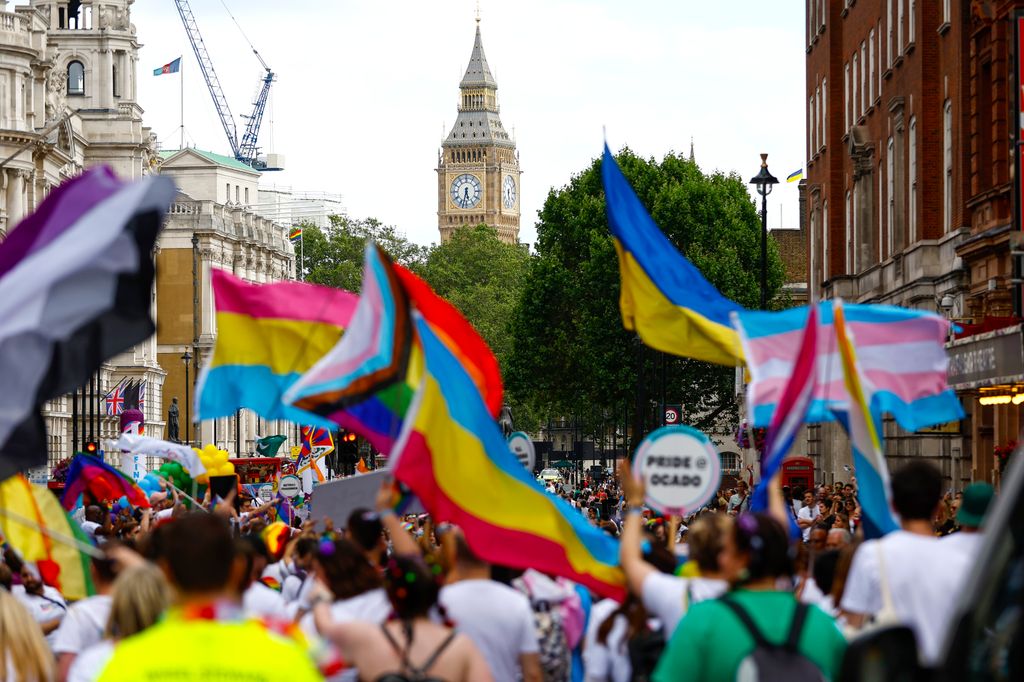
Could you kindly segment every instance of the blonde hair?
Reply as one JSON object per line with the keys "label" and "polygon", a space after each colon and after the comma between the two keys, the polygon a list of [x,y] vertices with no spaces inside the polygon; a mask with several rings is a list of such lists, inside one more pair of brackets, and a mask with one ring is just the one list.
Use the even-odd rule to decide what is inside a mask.
{"label": "blonde hair", "polygon": [[170,591],[166,581],[160,570],[149,563],[127,569],[120,574],[113,584],[113,594],[110,613],[105,632],[106,638],[124,638],[138,633],[154,624],[160,617],[170,602]]}
{"label": "blonde hair", "polygon": [[703,574],[718,571],[718,556],[723,549],[726,537],[732,532],[733,520],[731,516],[721,513],[707,513],[700,516],[689,528],[685,537],[689,548],[689,558],[694,561]]}
{"label": "blonde hair", "polygon": [[34,682],[48,682],[54,679],[54,658],[43,636],[41,629],[24,606],[5,589],[0,588],[0,666],[10,665],[16,674],[16,679]]}

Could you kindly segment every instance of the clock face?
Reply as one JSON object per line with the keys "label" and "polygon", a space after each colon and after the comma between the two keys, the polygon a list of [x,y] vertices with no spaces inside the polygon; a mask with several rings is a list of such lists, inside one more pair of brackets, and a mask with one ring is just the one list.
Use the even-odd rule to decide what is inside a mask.
{"label": "clock face", "polygon": [[516,183],[514,178],[510,174],[504,178],[502,190],[503,203],[505,207],[510,209],[514,207],[516,202],[517,196]]}
{"label": "clock face", "polygon": [[478,205],[481,195],[481,185],[479,179],[475,176],[471,174],[462,174],[453,181],[450,191],[451,197],[455,205],[463,209],[471,209]]}

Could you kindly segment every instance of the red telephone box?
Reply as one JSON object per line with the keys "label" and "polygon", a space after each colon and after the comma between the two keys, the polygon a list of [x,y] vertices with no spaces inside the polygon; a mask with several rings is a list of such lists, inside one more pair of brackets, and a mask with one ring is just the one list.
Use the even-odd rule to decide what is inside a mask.
{"label": "red telephone box", "polygon": [[812,486],[814,481],[814,463],[809,457],[790,457],[783,461],[782,466],[782,485],[788,486],[792,489],[798,486],[806,490]]}

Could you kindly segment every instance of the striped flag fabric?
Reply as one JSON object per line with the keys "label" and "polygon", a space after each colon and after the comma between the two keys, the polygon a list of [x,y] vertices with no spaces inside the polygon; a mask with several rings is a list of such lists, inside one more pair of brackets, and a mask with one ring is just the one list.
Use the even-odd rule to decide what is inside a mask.
{"label": "striped flag fabric", "polygon": [[750,505],[751,511],[762,511],[768,509],[768,484],[779,470],[797,435],[804,422],[813,397],[816,380],[816,366],[818,355],[818,329],[819,323],[818,306],[812,305],[807,308],[806,321],[792,373],[783,390],[767,431],[761,475],[762,483],[754,489]]}
{"label": "striped flag fabric", "polygon": [[424,373],[388,466],[397,480],[409,487],[436,521],[456,523],[463,531],[468,545],[484,560],[516,568],[530,568],[571,579],[604,596],[621,599],[625,596],[625,579],[618,563],[618,542],[593,525],[561,498],[546,492],[509,449],[501,431],[464,366],[419,313],[414,318],[424,357]]}
{"label": "striped flag fabric", "polygon": [[601,167],[608,222],[618,257],[621,282],[620,309],[624,327],[637,333],[646,345],[667,353],[730,366],[742,364],[742,349],[736,332],[731,325],[731,314],[742,310],[741,306],[722,295],[689,260],[680,253],[652,219],[626,179],[606,144]]}
{"label": "striped flag fabric", "polygon": [[290,229],[288,238],[293,242],[296,242],[300,240],[302,236],[303,230],[300,226],[295,226]]}
{"label": "striped flag fabric", "polygon": [[892,512],[888,470],[882,447],[880,424],[871,408],[873,401],[872,389],[863,376],[852,336],[856,333],[852,326],[846,326],[843,302],[837,299],[833,304],[835,336],[841,360],[844,383],[849,396],[848,409],[844,411],[842,421],[850,436],[865,534],[867,538],[879,537],[899,527]]}
{"label": "striped flag fabric", "polygon": [[155,174],[130,183],[121,182],[109,168],[98,166],[52,190],[36,211],[15,227],[0,244],[0,374],[0,481],[15,472],[45,463],[47,444],[45,427],[38,409],[45,401],[70,393],[96,373],[102,362],[152,336],[156,329],[150,314],[154,273],[153,246],[175,192],[173,181]]}
{"label": "striped flag fabric", "polygon": [[797,182],[803,178],[803,169],[801,168],[788,175],[786,179],[787,183]]}
{"label": "striped flag fabric", "polygon": [[[948,320],[930,312],[873,304],[849,304],[844,306],[846,327],[856,340],[860,365],[866,385],[871,387],[871,408],[875,414],[890,413],[905,430],[914,431],[933,425],[961,419],[964,415],[959,399],[947,384],[947,357],[944,346],[949,327]],[[778,312],[742,311],[736,317],[751,380],[748,386],[747,401],[754,427],[769,427],[786,385],[794,370],[807,313],[806,306]],[[845,381],[831,302],[820,302],[819,309],[817,376],[813,398],[806,419],[807,424],[833,420],[836,412],[845,412],[851,400]]]}
{"label": "striped flag fabric", "polygon": [[117,469],[107,464],[97,457],[83,454],[78,454],[73,458],[67,474],[64,491],[61,500],[65,509],[69,511],[73,509],[79,496],[88,491],[100,503],[116,501],[122,496],[126,496],[128,500],[133,506],[150,507],[147,495],[138,486],[135,481]]}
{"label": "striped flag fabric", "polygon": [[[69,600],[78,600],[95,594],[95,587],[92,581],[89,559],[73,545],[72,539],[87,545],[89,541],[78,524],[69,517],[53,494],[45,487],[31,483],[20,473],[0,483],[0,510],[8,511],[35,524],[21,523],[13,517],[0,513],[0,534],[26,561],[35,562],[45,583],[56,588]],[[54,538],[39,529],[47,529],[59,536]]]}
{"label": "striped flag fabric", "polygon": [[177,73],[180,71],[181,61],[181,56],[164,65],[153,70],[153,75],[156,76],[167,74]]}
{"label": "striped flag fabric", "polygon": [[267,420],[283,419],[302,424],[313,424],[330,428],[334,424],[320,416],[281,402],[285,392],[338,342],[352,317],[359,297],[347,291],[292,281],[263,284],[248,283],[222,270],[213,270],[211,274],[216,308],[217,335],[214,348],[201,372],[197,386],[196,413],[203,420],[233,415],[241,407],[249,408]]}

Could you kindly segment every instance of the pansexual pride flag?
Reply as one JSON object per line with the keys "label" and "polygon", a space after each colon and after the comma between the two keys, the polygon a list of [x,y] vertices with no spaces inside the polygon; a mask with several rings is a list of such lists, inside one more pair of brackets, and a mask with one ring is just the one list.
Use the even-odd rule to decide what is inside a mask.
{"label": "pansexual pride flag", "polygon": [[291,385],[337,344],[352,316],[359,297],[350,292],[298,282],[281,282],[261,285],[247,283],[221,270],[211,272],[216,307],[217,335],[214,350],[199,378],[196,400],[196,411],[199,419],[209,419],[233,415],[241,407],[249,408],[266,419],[284,419],[299,423],[331,427],[331,421],[282,402],[282,396]]}
{"label": "pansexual pride flag", "polygon": [[417,334],[424,355],[424,375],[405,420],[403,431],[392,453],[390,467],[396,479],[409,487],[436,521],[456,523],[463,531],[472,550],[485,560],[517,568],[531,568],[569,578],[605,596],[622,599],[625,593],[624,577],[618,565],[618,543],[593,525],[563,500],[546,492],[512,453],[467,370],[421,315],[414,314]]}
{"label": "pansexual pride flag", "polygon": [[844,384],[849,396],[849,408],[841,416],[850,437],[858,486],[858,498],[861,506],[866,538],[875,538],[897,529],[898,525],[891,510],[891,493],[887,466],[882,448],[880,425],[871,409],[873,398],[871,388],[862,375],[853,341],[847,328],[842,301],[836,300],[833,305],[835,336],[841,360]]}
{"label": "pansexual pride flag", "polygon": [[[889,306],[860,304],[844,306],[846,325],[856,345],[859,362],[875,415],[889,412],[904,429],[911,431],[963,418],[963,412],[959,400],[947,384],[947,357],[944,346],[949,326],[949,322],[934,313]],[[788,380],[794,371],[799,355],[800,342],[807,316],[806,306],[778,312],[744,311],[737,318],[750,375],[747,398],[755,426],[768,426]],[[805,422],[810,423],[832,420],[835,412],[845,412],[850,402],[838,346],[831,301],[819,303],[820,324],[815,389]]]}
{"label": "pansexual pride flag", "polygon": [[637,332],[646,345],[671,354],[732,366],[742,364],[742,351],[737,334],[731,325],[730,314],[743,310],[741,306],[722,295],[689,260],[684,257],[661,231],[643,206],[619,168],[606,144],[601,169],[606,198],[607,217],[618,257],[621,282],[620,309],[624,327]]}

